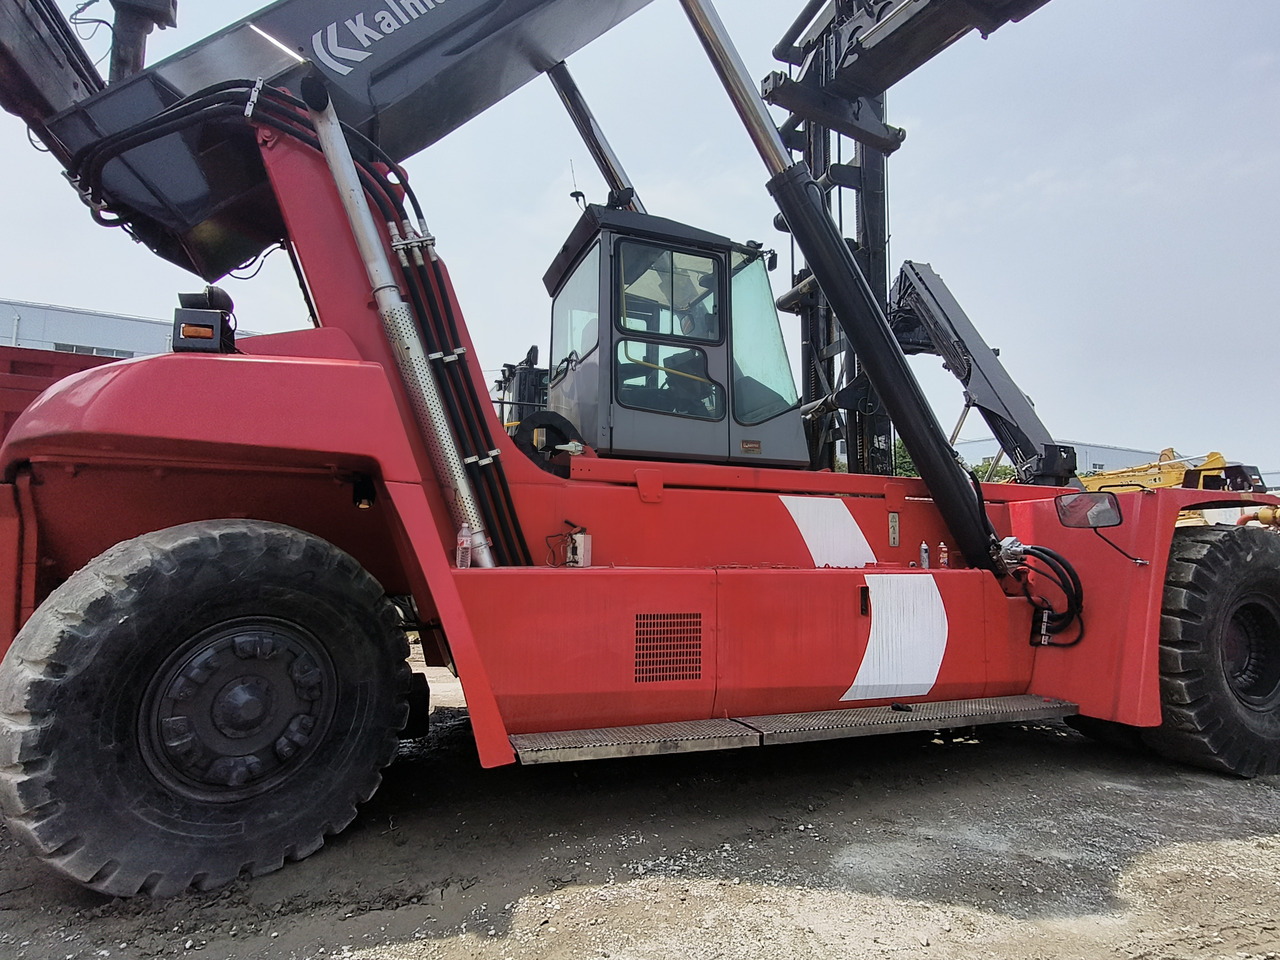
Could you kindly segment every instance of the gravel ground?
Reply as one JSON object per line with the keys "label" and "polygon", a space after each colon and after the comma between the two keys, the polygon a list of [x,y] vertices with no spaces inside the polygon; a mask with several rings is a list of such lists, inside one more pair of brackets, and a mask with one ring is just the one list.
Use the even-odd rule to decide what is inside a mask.
{"label": "gravel ground", "polygon": [[407,742],[379,792],[349,829],[309,860],[214,894],[156,902],[107,900],[47,873],[6,833],[0,832],[0,958],[126,958],[198,954],[212,958],[387,958],[634,958],[987,957],[1256,958],[1280,954],[1280,778],[1236,781],[1096,745],[1056,722],[977,729],[976,734],[916,735],[704,754],[482,771],[477,764],[457,687],[433,671],[434,729],[429,739]]}

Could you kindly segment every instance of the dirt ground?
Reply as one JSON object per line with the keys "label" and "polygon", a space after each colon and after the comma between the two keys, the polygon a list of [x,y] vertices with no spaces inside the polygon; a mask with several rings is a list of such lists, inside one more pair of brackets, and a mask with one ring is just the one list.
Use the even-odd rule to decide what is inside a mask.
{"label": "dirt ground", "polygon": [[1280,956],[1280,777],[1241,782],[1096,745],[1057,723],[980,728],[973,737],[917,735],[703,754],[481,771],[457,691],[433,672],[437,700],[431,737],[406,743],[379,792],[351,827],[305,862],[217,893],[158,902],[107,900],[47,873],[7,834],[0,832],[0,958],[126,958],[199,954],[211,958],[387,958],[574,958],[723,958],[922,957],[1247,958]]}

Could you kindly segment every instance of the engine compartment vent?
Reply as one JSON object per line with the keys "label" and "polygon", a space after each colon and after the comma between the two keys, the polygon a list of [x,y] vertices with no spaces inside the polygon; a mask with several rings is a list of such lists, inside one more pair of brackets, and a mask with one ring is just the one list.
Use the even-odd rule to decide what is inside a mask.
{"label": "engine compartment vent", "polygon": [[636,615],[635,660],[635,683],[680,680],[696,680],[701,678],[702,652],[702,613],[651,613]]}

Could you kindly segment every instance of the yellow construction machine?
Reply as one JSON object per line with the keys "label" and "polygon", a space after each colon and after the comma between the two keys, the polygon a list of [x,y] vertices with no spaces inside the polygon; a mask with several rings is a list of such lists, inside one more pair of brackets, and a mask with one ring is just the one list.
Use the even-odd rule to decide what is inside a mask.
{"label": "yellow construction machine", "polygon": [[[1180,487],[1193,489],[1268,492],[1257,467],[1229,461],[1219,452],[1211,452],[1202,457],[1182,457],[1172,448],[1164,448],[1155,462],[1124,468],[1083,475],[1078,478],[1086,490],[1094,491]],[[1225,518],[1206,516],[1204,511],[1183,511],[1177,525],[1207,525]]]}

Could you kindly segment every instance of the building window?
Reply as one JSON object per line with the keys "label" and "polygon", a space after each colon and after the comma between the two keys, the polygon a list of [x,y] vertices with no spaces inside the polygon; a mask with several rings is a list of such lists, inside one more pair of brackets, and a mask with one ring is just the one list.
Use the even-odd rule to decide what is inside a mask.
{"label": "building window", "polygon": [[1091,471],[1101,471],[1105,469],[1105,464],[1101,463],[1091,463]]}
{"label": "building window", "polygon": [[53,346],[55,351],[122,359],[132,358],[135,354],[131,351],[127,351],[108,348],[55,342]]}

